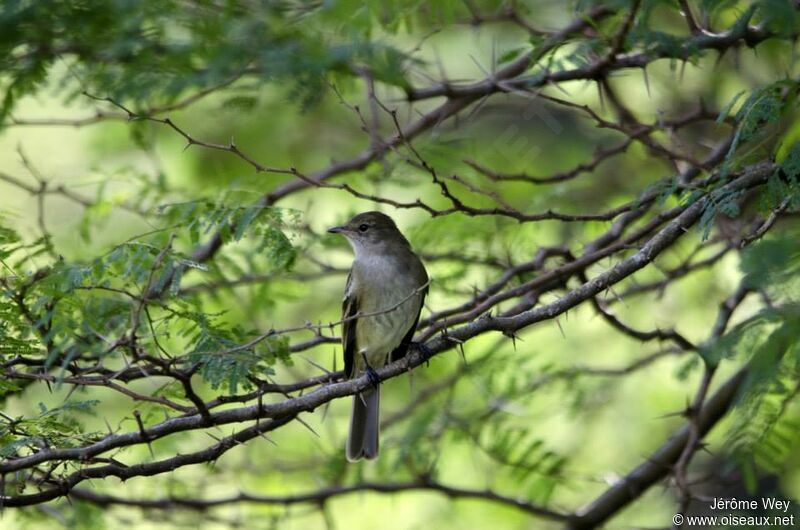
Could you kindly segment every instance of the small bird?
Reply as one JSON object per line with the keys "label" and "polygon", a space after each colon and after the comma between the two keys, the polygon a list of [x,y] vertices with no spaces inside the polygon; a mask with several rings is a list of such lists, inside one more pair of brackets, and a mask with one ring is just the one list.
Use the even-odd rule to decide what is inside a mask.
{"label": "small bird", "polygon": [[347,279],[342,311],[343,331],[342,338],[346,377],[354,378],[366,373],[374,383],[373,387],[354,396],[346,452],[347,459],[352,462],[362,458],[375,459],[379,452],[379,379],[373,369],[403,357],[411,344],[428,286],[428,276],[424,266],[392,219],[381,212],[371,211],[356,215],[345,225],[331,228],[327,231],[345,236],[353,249],[355,257]]}

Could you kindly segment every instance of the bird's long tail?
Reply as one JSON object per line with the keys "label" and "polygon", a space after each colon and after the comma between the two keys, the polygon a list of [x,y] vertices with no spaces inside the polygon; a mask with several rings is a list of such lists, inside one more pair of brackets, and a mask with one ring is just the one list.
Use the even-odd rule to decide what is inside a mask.
{"label": "bird's long tail", "polygon": [[361,458],[370,459],[377,458],[379,451],[379,409],[380,393],[378,388],[366,390],[354,396],[352,410],[349,435],[346,447],[346,456],[349,461],[355,461]]}

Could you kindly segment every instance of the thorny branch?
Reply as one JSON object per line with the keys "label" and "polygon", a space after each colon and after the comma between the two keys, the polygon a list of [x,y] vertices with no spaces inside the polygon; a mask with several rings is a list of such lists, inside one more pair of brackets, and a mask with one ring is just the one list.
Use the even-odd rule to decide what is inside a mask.
{"label": "thorny branch", "polygon": [[[609,48],[577,68],[553,69],[546,58],[570,36],[595,33],[599,23],[615,14],[607,7],[596,7],[555,32],[538,31],[511,4],[496,14],[484,14],[467,2],[472,24],[511,23],[543,38],[543,42],[477,82],[454,82],[444,79],[423,88],[409,88],[405,95],[408,103],[436,99],[436,105],[404,124],[379,98],[378,84],[367,68],[354,69],[364,83],[368,114],[352,106],[368,137],[368,146],[355,157],[309,172],[264,164],[234,144],[200,140],[168,116],[238,81],[248,71],[168,105],[137,111],[111,97],[86,94],[92,101],[115,108],[75,120],[11,119],[10,125],[86,125],[118,119],[146,121],[171,130],[191,146],[228,153],[259,172],[292,177],[282,184],[268,186],[256,206],[272,206],[302,191],[320,188],[339,190],[361,200],[425,212],[434,217],[448,215],[503,217],[519,222],[604,223],[602,231],[577,253],[574,246],[542,246],[536,255],[519,262],[460,251],[424,255],[428,261],[448,260],[465,267],[491,271],[490,280],[454,306],[432,309],[420,320],[418,337],[434,356],[462,347],[473,339],[495,331],[513,340],[536,323],[552,321],[583,304],[590,305],[608,325],[634,341],[666,341],[670,346],[618,368],[579,366],[544,374],[522,388],[528,395],[550,382],[588,375],[623,376],[644,368],[667,355],[696,351],[698,347],[677,329],[638,329],[613,314],[612,304],[640,294],[668,290],[678,279],[717,264],[724,256],[764,236],[788,209],[788,201],[773,210],[735,243],[718,239],[704,244],[678,265],[662,271],[664,279],[647,283],[630,282],[638,271],[652,266],[696,224],[719,194],[747,193],[764,185],[777,168],[771,161],[759,161],[732,173],[719,169],[735,134],[734,120],[724,119],[725,134],[704,156],[662,139],[690,127],[715,123],[719,114],[702,106],[685,115],[652,121],[637,118],[613,89],[608,76],[631,68],[644,68],[662,58],[688,60],[697,52],[753,47],[775,35],[750,23],[751,13],[725,32],[711,32],[697,21],[688,2],[678,2],[691,35],[677,50],[626,50],[626,40],[638,16],[640,3],[636,1],[607,39]],[[30,506],[66,496],[104,506],[123,505],[152,509],[188,508],[198,511],[233,503],[325,506],[330,499],[361,491],[390,494],[418,490],[497,503],[578,529],[600,526],[658,481],[671,475],[682,496],[682,510],[691,498],[689,468],[705,434],[727,413],[737,388],[747,376],[746,367],[712,392],[716,366],[707,366],[689,408],[685,409],[686,424],[643,463],[581,510],[554,510],[488,489],[478,490],[446,485],[421,472],[410,482],[335,485],[293,496],[267,496],[244,493],[210,500],[176,497],[135,500],[96,492],[78,485],[108,477],[129,478],[162,474],[193,464],[214,462],[232,448],[276,430],[344,396],[354,395],[370,386],[367,376],[347,381],[338,370],[286,383],[252,378],[254,391],[205,399],[192,382],[199,367],[181,352],[147,351],[140,335],[145,324],[156,338],[150,308],[170,312],[163,287],[156,287],[154,280],[173,244],[172,238],[160,251],[139,295],[97,284],[80,289],[126,298],[131,307],[130,322],[118,337],[93,337],[124,356],[125,366],[110,368],[100,358],[56,351],[47,322],[28,305],[27,292],[51,273],[47,268],[36,271],[24,285],[14,285],[7,276],[0,278],[4,295],[18,306],[64,373],[55,374],[44,360],[23,352],[3,361],[0,371],[7,380],[104,388],[136,402],[156,404],[177,414],[147,426],[135,410],[136,428],[121,433],[120,429],[70,447],[29,447],[0,461],[0,483],[13,476],[29,489],[13,493],[0,492],[2,506]],[[463,173],[444,171],[426,159],[413,143],[425,134],[494,96],[522,99],[532,105],[555,105],[557,112],[589,119],[596,127],[622,138],[595,150],[589,161],[550,174],[504,173],[468,157]],[[538,186],[570,182],[624,156],[637,144],[677,174],[673,195],[692,190],[696,195],[669,208],[660,204],[664,190],[646,189],[634,200],[593,213],[534,211],[482,186],[488,181],[497,185],[519,182]],[[418,199],[410,202],[361,190],[339,177],[368,169],[392,156],[424,176],[447,204],[442,207]],[[184,454],[127,465],[113,458],[117,451],[192,431],[206,431],[225,425],[232,430],[213,444]],[[337,341],[333,328],[342,322],[307,324],[257,334],[249,341],[210,354],[226,357],[282,334],[311,333],[312,338],[290,344],[292,354]],[[88,209],[95,201],[32,172],[36,184],[0,172],[0,180],[37,198],[42,230],[46,233],[43,198],[55,195]],[[570,81],[596,82],[617,113],[616,121],[590,106],[547,93]],[[389,430],[432,396],[449,391],[483,361],[478,359],[416,394],[416,398],[383,422]],[[183,287],[179,296],[190,296],[272,280],[274,275],[247,275]],[[131,388],[130,383],[157,377],[179,382],[182,397],[166,397]],[[719,338],[748,291],[741,287],[722,304],[709,340]],[[377,371],[382,380],[394,379],[429,360],[417,351]],[[189,253],[196,262],[212,262],[226,243],[222,229]],[[345,272],[305,255],[312,269],[292,275],[295,281],[310,281]],[[390,120],[393,132],[382,136],[381,118]],[[128,203],[119,206],[143,216],[147,213]],[[700,252],[720,243],[722,247],[700,259]]]}

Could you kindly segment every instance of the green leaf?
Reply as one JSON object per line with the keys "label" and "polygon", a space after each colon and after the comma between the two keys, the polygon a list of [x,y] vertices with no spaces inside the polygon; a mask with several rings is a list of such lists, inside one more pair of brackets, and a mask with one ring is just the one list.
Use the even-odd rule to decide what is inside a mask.
{"label": "green leaf", "polygon": [[743,252],[740,267],[745,276],[744,282],[750,287],[756,289],[767,289],[781,299],[794,299],[798,294],[798,283],[800,283],[800,246],[797,242],[800,235],[796,231],[792,231],[763,239],[750,247]]}
{"label": "green leaf", "polygon": [[729,116],[733,108],[739,100],[745,93],[745,91],[740,91],[723,107],[718,116],[716,120],[717,126],[723,123],[725,119]]}

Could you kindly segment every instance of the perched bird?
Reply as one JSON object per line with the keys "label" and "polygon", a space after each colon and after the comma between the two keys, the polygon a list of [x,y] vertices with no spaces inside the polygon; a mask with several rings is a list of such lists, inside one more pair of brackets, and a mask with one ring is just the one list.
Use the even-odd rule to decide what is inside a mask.
{"label": "perched bird", "polygon": [[362,458],[375,459],[379,451],[379,380],[373,369],[403,357],[411,344],[428,286],[428,277],[423,264],[390,217],[376,210],[355,215],[346,225],[331,228],[327,231],[345,236],[353,249],[355,256],[346,284],[342,313],[345,374],[352,379],[367,373],[375,386],[354,396],[346,455],[350,462]]}

